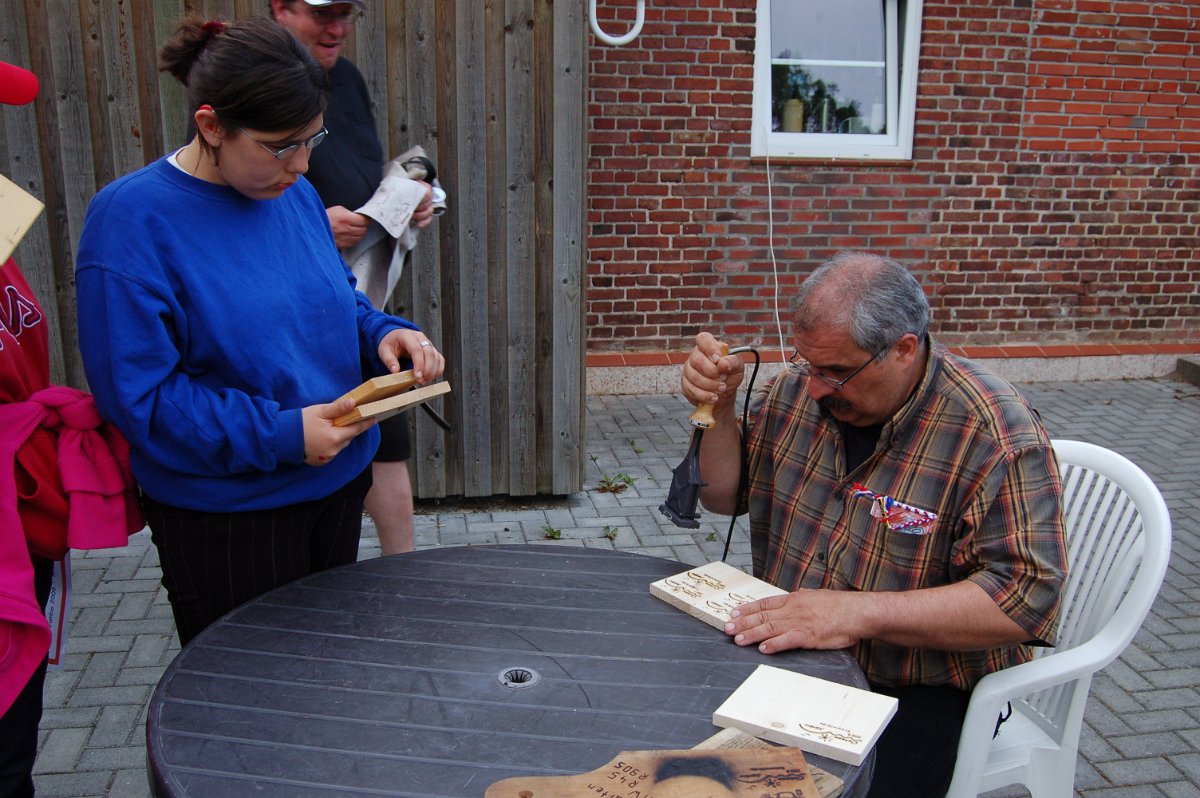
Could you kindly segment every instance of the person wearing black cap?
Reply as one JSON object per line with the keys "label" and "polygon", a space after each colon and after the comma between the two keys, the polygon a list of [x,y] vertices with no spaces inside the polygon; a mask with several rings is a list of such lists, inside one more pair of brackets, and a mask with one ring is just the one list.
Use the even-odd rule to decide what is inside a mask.
{"label": "person wearing black cap", "polygon": [[[363,13],[362,1],[336,2],[332,0],[271,0],[272,16],[295,35],[330,76],[330,96],[324,119],[331,136],[322,148],[312,154],[306,177],[316,189],[326,209],[337,245],[344,253],[361,240],[368,230],[369,218],[350,209],[362,207],[377,189],[384,175],[384,158],[365,81],[356,66],[340,55],[347,35]],[[407,414],[380,423],[381,443],[372,465],[373,484],[364,505],[374,521],[384,555],[406,552],[413,549],[413,495],[406,461],[411,457],[411,438]],[[433,218],[432,191],[427,185],[424,199],[414,213],[409,227],[424,228]]]}

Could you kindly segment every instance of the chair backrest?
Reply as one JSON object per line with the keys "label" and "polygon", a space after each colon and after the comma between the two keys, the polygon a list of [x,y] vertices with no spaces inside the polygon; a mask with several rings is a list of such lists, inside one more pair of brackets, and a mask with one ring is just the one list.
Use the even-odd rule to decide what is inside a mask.
{"label": "chair backrest", "polygon": [[[1113,661],[1126,648],[1148,614],[1164,577],[1170,555],[1171,531],[1168,509],[1154,482],[1137,466],[1116,452],[1089,443],[1057,439],[1052,442],[1060,464],[1063,486],[1063,511],[1068,547],[1068,576],[1064,592],[1057,645],[1053,648],[1035,649],[1035,657],[1046,657],[1090,643],[1095,650],[1090,655],[1097,671]],[[1026,713],[1056,740],[1063,740],[1066,725],[1080,721],[1087,691],[1069,682],[1021,698]]]}

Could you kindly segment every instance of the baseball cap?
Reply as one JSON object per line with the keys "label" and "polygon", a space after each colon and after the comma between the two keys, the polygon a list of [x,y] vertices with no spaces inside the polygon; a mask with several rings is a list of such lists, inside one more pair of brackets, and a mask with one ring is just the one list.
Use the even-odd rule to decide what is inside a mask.
{"label": "baseball cap", "polygon": [[356,6],[360,8],[364,8],[364,3],[360,0],[303,0],[306,4],[317,7],[335,5],[341,3],[348,3]]}
{"label": "baseball cap", "polygon": [[37,77],[30,71],[5,62],[0,61],[0,103],[10,105],[26,105],[34,99],[39,89],[39,83]]}

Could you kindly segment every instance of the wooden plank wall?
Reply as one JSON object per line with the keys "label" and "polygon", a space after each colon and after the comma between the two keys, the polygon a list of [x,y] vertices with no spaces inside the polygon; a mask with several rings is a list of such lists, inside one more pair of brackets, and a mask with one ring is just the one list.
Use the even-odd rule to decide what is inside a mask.
{"label": "wooden plank wall", "polygon": [[[418,497],[565,494],[582,489],[584,466],[584,143],[586,24],[583,4],[533,0],[373,0],[344,52],[363,72],[375,103],[380,136],[393,156],[418,143],[426,149],[449,196],[449,210],[421,234],[413,259],[392,301],[397,311],[418,321],[446,354],[453,392],[436,406],[454,428],[446,434],[418,411],[412,472]],[[156,50],[188,11],[230,20],[268,11],[268,0],[13,0],[0,17],[0,58],[37,72],[43,87],[34,105],[0,108],[0,171],[46,203],[46,211],[15,253],[52,322],[53,381],[86,388],[76,340],[73,260],[87,205],[99,187],[187,142],[188,118],[179,84],[157,71]]]}

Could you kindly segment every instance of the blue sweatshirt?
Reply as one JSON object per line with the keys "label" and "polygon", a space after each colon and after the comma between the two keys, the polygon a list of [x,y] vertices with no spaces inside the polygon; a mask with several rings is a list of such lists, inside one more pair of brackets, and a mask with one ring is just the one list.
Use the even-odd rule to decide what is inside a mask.
{"label": "blue sweatshirt", "polygon": [[269,509],[321,498],[342,487],[368,466],[379,442],[377,429],[360,435],[326,466],[304,465],[302,407],[331,401],[362,382],[364,365],[378,374],[385,371],[377,355],[378,342],[392,329],[417,326],[372,308],[336,249],[322,203],[310,184],[302,178],[276,200],[252,200],[229,187],[206,182],[184,173],[164,158],[105,187],[90,204],[81,238],[76,271],[79,339],[86,375],[102,415],[116,425],[130,441],[133,472],[145,492],[160,502],[193,510],[223,512]]}

